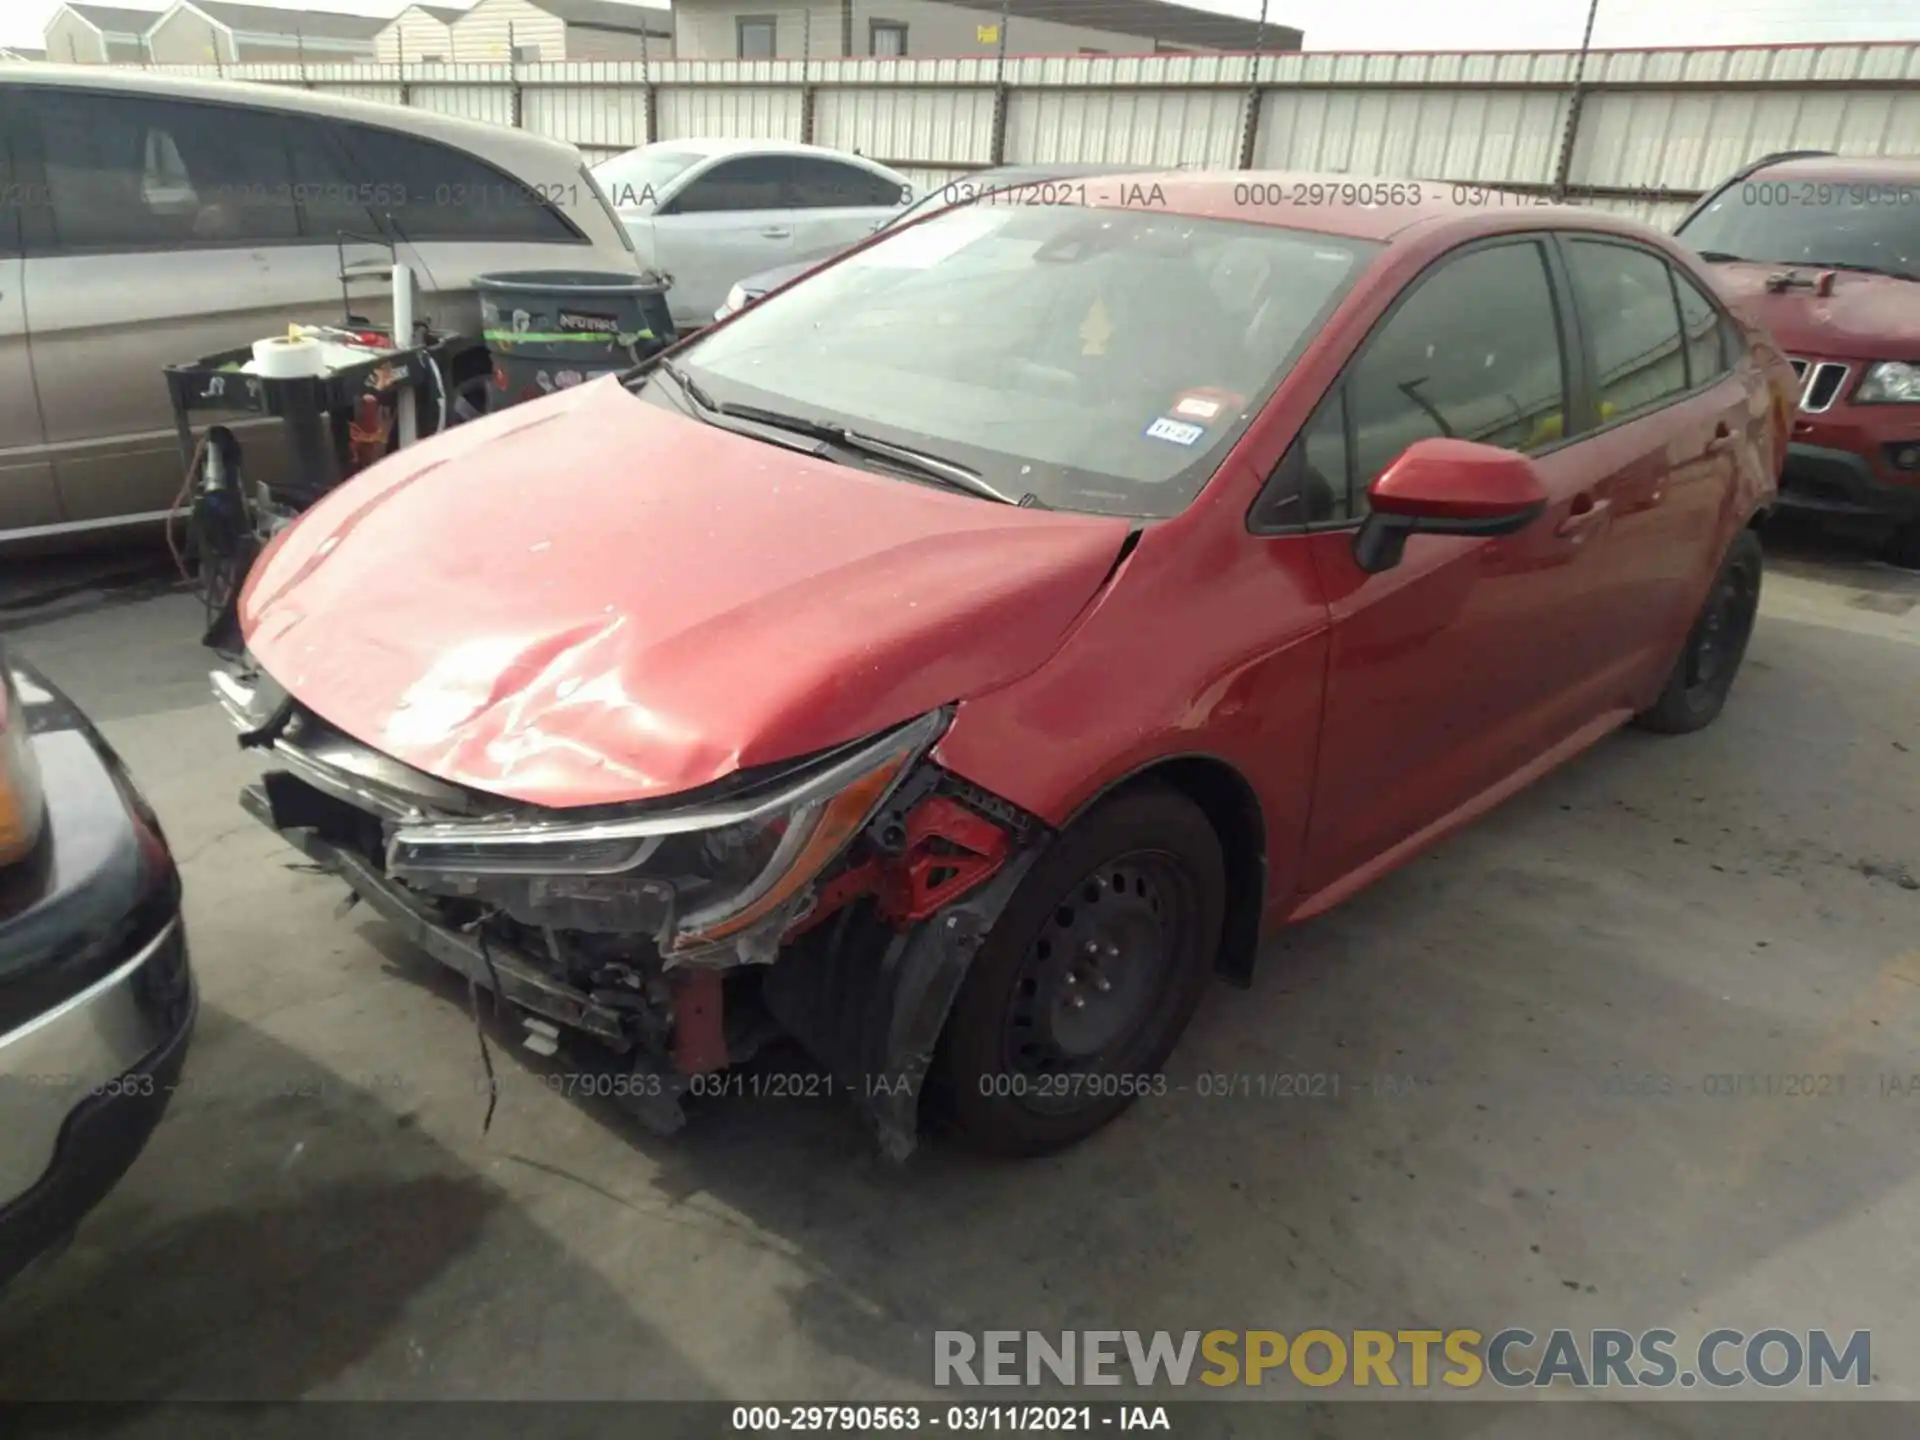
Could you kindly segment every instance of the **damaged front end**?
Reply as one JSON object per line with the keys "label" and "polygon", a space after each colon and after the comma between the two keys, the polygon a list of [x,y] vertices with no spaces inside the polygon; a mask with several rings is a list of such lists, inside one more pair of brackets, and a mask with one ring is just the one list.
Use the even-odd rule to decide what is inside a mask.
{"label": "damaged front end", "polygon": [[1043,827],[1031,816],[945,771],[929,757],[952,716],[943,709],[832,751],[732,776],[699,792],[631,806],[555,812],[475,793],[412,769],[329,726],[260,671],[242,666],[213,674],[215,694],[247,746],[266,750],[272,762],[242,804],[443,963],[523,1012],[529,1047],[550,1055],[560,1029],[591,1038],[651,1083],[615,1090],[654,1129],[676,1129],[690,1079],[745,1062],[773,1035],[790,1034],[856,1098],[888,1155],[903,1160],[914,1148],[921,1085],[967,964],[1032,856]]}

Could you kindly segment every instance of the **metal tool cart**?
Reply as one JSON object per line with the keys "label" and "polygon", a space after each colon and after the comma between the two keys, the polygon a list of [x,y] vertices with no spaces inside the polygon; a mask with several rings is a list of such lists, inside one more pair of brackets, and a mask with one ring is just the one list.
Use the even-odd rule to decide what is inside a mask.
{"label": "metal tool cart", "polygon": [[[186,508],[185,547],[168,534],[181,569],[193,572],[207,612],[206,644],[225,649],[234,641],[234,604],[255,554],[274,533],[352,474],[393,449],[446,428],[451,402],[447,380],[454,357],[477,346],[472,337],[436,334],[417,327],[413,345],[396,346],[386,330],[297,328],[288,337],[164,367],[186,476],[175,511]],[[196,417],[213,414],[273,416],[282,420],[290,456],[290,474],[275,484],[251,484],[244,475],[240,443],[226,424],[215,424],[196,437]],[[256,371],[263,346],[316,347],[322,354],[316,373],[278,375]]]}
{"label": "metal tool cart", "polygon": [[[335,326],[298,326],[245,347],[164,367],[185,473],[168,525],[168,543],[184,576],[195,583],[208,613],[204,643],[225,650],[237,644],[236,600],[255,556],[272,535],[349,476],[390,452],[485,411],[486,395],[469,384],[454,388],[461,360],[486,353],[479,337],[438,330],[424,317],[416,322],[414,274],[388,239],[341,232],[337,237],[343,321]],[[240,441],[226,424],[212,423],[196,438],[196,421],[213,415],[278,417],[288,442],[290,473],[271,484],[255,483],[244,473]],[[378,266],[390,274],[392,320],[381,327],[356,314],[350,283],[365,276],[368,261],[346,262],[348,244],[369,244],[387,251]],[[184,546],[172,517],[186,515]]]}
{"label": "metal tool cart", "polygon": [[284,422],[293,462],[293,479],[275,488],[296,505],[310,504],[366,463],[370,434],[363,421],[373,409],[394,409],[403,394],[414,394],[423,423],[421,437],[441,428],[436,416],[449,357],[475,345],[467,336],[444,336],[407,348],[396,348],[382,331],[308,331],[302,337],[338,341],[338,349],[364,349],[366,358],[316,374],[279,377],[246,371],[255,354],[250,346],[165,368],[183,462],[192,469],[199,445],[194,433],[193,415],[210,412],[275,416]]}

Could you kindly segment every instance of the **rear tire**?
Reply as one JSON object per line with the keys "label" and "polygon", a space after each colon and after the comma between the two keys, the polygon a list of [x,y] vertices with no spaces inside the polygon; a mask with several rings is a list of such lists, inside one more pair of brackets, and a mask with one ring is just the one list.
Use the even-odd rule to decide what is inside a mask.
{"label": "rear tire", "polygon": [[973,961],[945,1027],[931,1079],[930,1093],[963,1143],[988,1153],[1022,1158],[1055,1152],[1085,1139],[1155,1087],[1157,1074],[1192,1017],[1220,944],[1225,902],[1225,868],[1218,837],[1203,811],[1178,792],[1155,783],[1124,792],[1103,803],[1056,838],[1022,882]]}
{"label": "rear tire", "polygon": [[1757,612],[1763,568],[1762,546],[1753,530],[1744,528],[1733,542],[1656,704],[1634,718],[1639,726],[1657,733],[1678,734],[1695,732],[1712,723],[1722,709],[1745,654]]}

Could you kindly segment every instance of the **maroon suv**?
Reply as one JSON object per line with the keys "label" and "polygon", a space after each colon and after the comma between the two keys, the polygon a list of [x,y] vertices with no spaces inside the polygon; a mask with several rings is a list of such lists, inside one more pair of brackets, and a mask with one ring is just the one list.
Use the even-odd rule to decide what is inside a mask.
{"label": "maroon suv", "polygon": [[1722,289],[1756,313],[1791,359],[1801,386],[1779,498],[1780,505],[1868,528],[1885,539],[1889,560],[1920,567],[1920,159],[1846,159],[1817,151],[1772,156],[1743,170],[1700,203],[1681,224],[1676,234],[1713,266]]}

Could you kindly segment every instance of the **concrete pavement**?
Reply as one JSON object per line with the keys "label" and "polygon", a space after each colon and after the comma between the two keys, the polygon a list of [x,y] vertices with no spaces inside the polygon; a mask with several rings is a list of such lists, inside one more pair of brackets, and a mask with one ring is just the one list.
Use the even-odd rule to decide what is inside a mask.
{"label": "concrete pavement", "polygon": [[[481,1134],[480,1064],[464,988],[359,911],[335,918],[342,891],[239,812],[233,795],[255,768],[207,700],[196,604],[178,594],[31,624],[8,638],[92,714],[150,792],[182,863],[205,1010],[184,1090],[147,1153],[60,1259],[0,1303],[0,1398],[559,1397],[929,1399],[934,1329],[1672,1326],[1872,1328],[1878,1395],[1920,1397],[1920,1088],[1882,1095],[1870,1087],[1920,1068],[1920,577],[1812,552],[1775,563],[1746,669],[1719,724],[1694,738],[1622,734],[1354,901],[1270,945],[1251,993],[1215,988],[1173,1061],[1176,1086],[1069,1155],[1022,1165],[989,1165],[936,1143],[901,1173],[873,1161],[853,1120],[831,1101],[740,1099],[701,1104],[682,1136],[662,1141],[548,1086],[530,1060],[494,1051],[504,1090],[491,1134]],[[1848,1075],[1866,1094],[1720,1096],[1715,1076]],[[1260,1076],[1338,1076],[1339,1095],[1281,1099]],[[1202,1096],[1202,1073],[1252,1077],[1244,1092]],[[1690,1406],[1683,1434],[1714,1423]]]}

